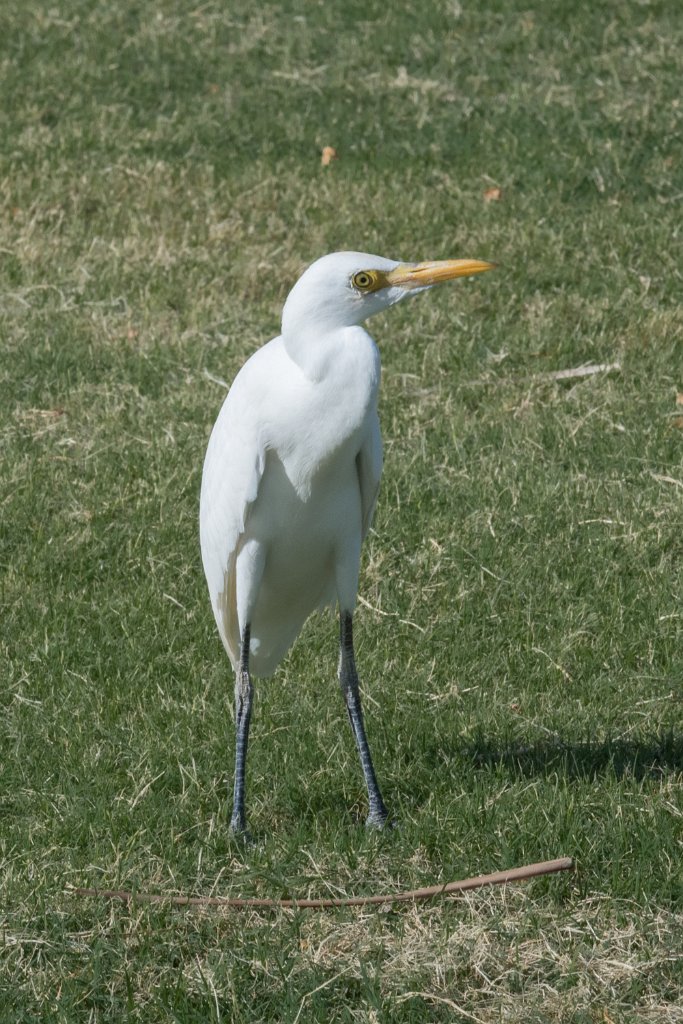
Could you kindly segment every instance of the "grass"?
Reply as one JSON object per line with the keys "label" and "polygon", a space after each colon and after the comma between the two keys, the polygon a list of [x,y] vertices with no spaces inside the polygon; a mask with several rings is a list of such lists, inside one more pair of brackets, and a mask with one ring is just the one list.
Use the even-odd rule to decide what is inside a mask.
{"label": "grass", "polygon": [[[683,188],[681,23],[674,1],[480,4],[266,4],[251,12],[235,4],[82,0],[48,5],[31,0],[2,10],[0,160],[2,748],[2,971],[0,1018],[12,1022],[306,1021],[657,1022],[683,1021],[682,869],[683,819],[682,417],[680,206]],[[401,827],[380,837],[363,833],[363,780],[334,677],[336,628],[329,616],[311,620],[275,680],[258,687],[248,785],[256,846],[244,850],[227,836],[227,790],[232,768],[232,681],[213,626],[198,555],[197,500],[203,449],[228,381],[254,348],[276,332],[283,298],[307,261],[335,248],[358,248],[407,259],[474,256],[500,261],[498,272],[402,306],[371,323],[382,350],[386,469],[373,532],[366,546],[356,631],[370,737],[385,796]],[[362,893],[418,886],[560,855],[576,857],[577,874],[393,912],[217,914],[79,900],[72,885],[247,895]],[[589,362],[619,363],[620,370],[579,380],[552,380],[547,373]],[[335,145],[340,159],[321,168],[321,146]]]}

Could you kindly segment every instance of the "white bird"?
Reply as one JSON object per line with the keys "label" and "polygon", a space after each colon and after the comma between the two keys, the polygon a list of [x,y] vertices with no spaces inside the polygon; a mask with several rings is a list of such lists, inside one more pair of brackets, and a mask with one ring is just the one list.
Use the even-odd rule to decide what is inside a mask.
{"label": "white bird", "polygon": [[380,371],[380,354],[371,336],[360,326],[367,318],[406,297],[445,281],[489,270],[494,264],[474,259],[403,263],[364,253],[337,252],[313,262],[293,287],[282,310],[282,333],[254,353],[237,374],[212,431],[204,463],[200,507],[200,536],[203,563],[218,630],[235,672],[236,753],[231,831],[245,833],[245,767],[253,692],[252,677],[272,674],[313,610],[338,603],[340,618],[340,653],[338,675],[361,760],[369,797],[368,826],[382,826],[388,816],[376,779],[364,727],[353,647],[352,620],[357,594],[361,545],[372,520],[382,468],[382,446],[377,406]]}

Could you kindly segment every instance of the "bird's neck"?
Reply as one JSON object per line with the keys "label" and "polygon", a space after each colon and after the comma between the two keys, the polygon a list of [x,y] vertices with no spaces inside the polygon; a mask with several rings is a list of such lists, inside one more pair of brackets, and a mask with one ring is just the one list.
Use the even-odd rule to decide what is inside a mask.
{"label": "bird's neck", "polygon": [[[341,367],[351,363],[358,364],[359,373],[367,373],[368,366],[376,363],[378,373],[378,358],[375,344],[365,330],[361,326],[328,328],[312,325],[295,331],[283,329],[283,339],[286,351],[290,357],[310,380],[319,382],[331,377],[338,377]],[[369,362],[363,355],[370,356]]]}

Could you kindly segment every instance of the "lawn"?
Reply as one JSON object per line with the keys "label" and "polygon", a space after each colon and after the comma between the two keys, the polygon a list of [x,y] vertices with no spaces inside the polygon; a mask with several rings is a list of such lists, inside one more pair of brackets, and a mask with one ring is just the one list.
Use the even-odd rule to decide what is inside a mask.
{"label": "lawn", "polygon": [[[382,3],[181,4],[180,0],[25,0],[0,11],[0,442],[1,562],[0,1019],[4,1022],[462,1022],[532,1024],[671,1024],[683,1021],[683,329],[681,238],[683,187],[683,23],[675,0]],[[409,260],[470,256],[497,261],[498,270],[415,299],[370,321],[381,351],[385,473],[373,528],[365,547],[355,634],[369,736],[382,789],[398,828],[366,835],[363,778],[335,676],[337,625],[329,614],[311,619],[275,677],[257,685],[248,778],[252,846],[228,837],[233,750],[232,676],[213,623],[199,558],[197,514],[202,455],[227,384],[248,355],[277,332],[282,302],[301,270],[318,255],[346,247]],[[576,872],[427,904],[376,910],[226,912],[86,899],[73,893],[78,885],[191,895],[314,896],[392,892],[561,856],[575,857]],[[609,367],[593,374],[557,375],[589,364]],[[321,147],[334,145],[339,158],[322,166]]]}

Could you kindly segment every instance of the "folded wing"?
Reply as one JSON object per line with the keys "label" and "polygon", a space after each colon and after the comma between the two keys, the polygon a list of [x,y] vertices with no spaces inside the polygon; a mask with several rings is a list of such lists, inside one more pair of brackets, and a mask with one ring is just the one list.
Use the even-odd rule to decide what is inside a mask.
{"label": "folded wing", "polygon": [[217,419],[211,435],[204,463],[200,503],[200,538],[203,563],[214,613],[222,641],[234,668],[239,660],[240,636],[236,599],[235,565],[250,509],[257,497],[265,463],[265,447],[259,434],[253,401],[249,397],[242,371],[236,378]]}

